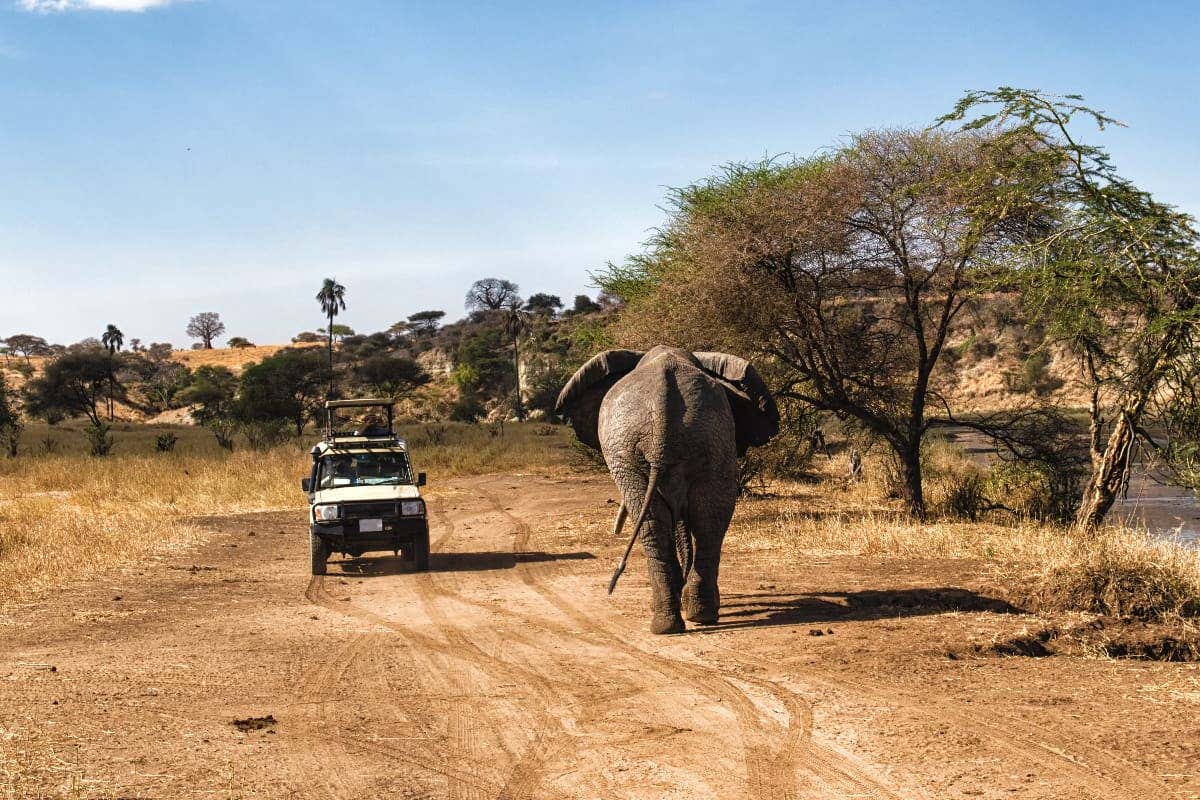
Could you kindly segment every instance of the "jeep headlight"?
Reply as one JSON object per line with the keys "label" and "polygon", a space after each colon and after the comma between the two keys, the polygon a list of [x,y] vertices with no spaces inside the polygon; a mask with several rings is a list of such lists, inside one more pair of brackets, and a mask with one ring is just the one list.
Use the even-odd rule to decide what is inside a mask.
{"label": "jeep headlight", "polygon": [[338,505],[319,505],[314,507],[314,519],[318,521],[326,521],[337,520],[340,516],[340,509]]}
{"label": "jeep headlight", "polygon": [[423,500],[417,499],[415,500],[405,500],[401,502],[401,514],[404,516],[419,516],[425,514],[425,505]]}

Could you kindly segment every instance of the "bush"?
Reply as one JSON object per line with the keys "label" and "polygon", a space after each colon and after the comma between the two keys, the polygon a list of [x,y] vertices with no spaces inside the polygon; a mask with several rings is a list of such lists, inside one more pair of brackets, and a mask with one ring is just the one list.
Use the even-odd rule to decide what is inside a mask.
{"label": "bush", "polygon": [[995,466],[990,470],[986,480],[985,491],[1000,506],[1023,518],[1046,521],[1065,522],[1072,520],[1079,501],[1079,475],[1075,470],[1053,468],[1049,465],[1036,463],[1004,462]]}
{"label": "bush", "polygon": [[1049,357],[1044,350],[1036,350],[1028,355],[1023,361],[1019,372],[1006,374],[1006,381],[1010,390],[1017,392],[1039,396],[1045,396],[1063,386],[1064,381],[1052,374],[1049,369]]}
{"label": "bush", "polygon": [[450,420],[457,422],[475,422],[486,414],[486,410],[478,396],[471,394],[465,394],[459,398],[452,407],[450,413]]}
{"label": "bush", "polygon": [[289,439],[288,422],[281,420],[268,420],[245,423],[243,429],[251,448],[258,451],[268,450],[285,442]]}
{"label": "bush", "polygon": [[114,443],[110,433],[112,426],[102,423],[90,425],[83,429],[89,445],[91,456],[102,457],[109,455],[112,451]]}
{"label": "bush", "polygon": [[166,433],[158,434],[155,439],[155,448],[157,452],[172,452],[178,441],[178,436],[170,431]]}
{"label": "bush", "polygon": [[948,483],[943,503],[945,512],[956,517],[976,522],[980,514],[990,509],[992,505],[987,496],[985,478],[976,472],[970,471],[953,477]]}
{"label": "bush", "polygon": [[236,427],[236,423],[228,418],[219,417],[210,419],[204,423],[204,427],[208,428],[213,434],[219,446],[223,449],[230,452],[234,451],[234,442],[233,438]]}
{"label": "bush", "polygon": [[1138,540],[1128,531],[1119,531],[1081,545],[1076,551],[1052,566],[1041,576],[1034,590],[1034,600],[1042,608],[1081,611],[1149,621],[1200,616],[1200,556],[1173,543]]}

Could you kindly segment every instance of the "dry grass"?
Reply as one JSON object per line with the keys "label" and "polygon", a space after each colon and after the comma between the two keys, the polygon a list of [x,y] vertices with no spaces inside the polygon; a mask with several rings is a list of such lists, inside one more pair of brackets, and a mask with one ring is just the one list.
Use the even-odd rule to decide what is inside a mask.
{"label": "dry grass", "polygon": [[[308,472],[310,437],[263,453],[241,449],[229,455],[219,450],[205,431],[180,429],[181,441],[176,453],[153,453],[153,434],[159,429],[117,431],[117,455],[99,460],[65,448],[74,442],[67,432],[62,454],[25,456],[0,462],[0,597],[4,603],[36,595],[68,580],[91,577],[121,562],[188,546],[203,536],[200,530],[186,521],[188,517],[295,508],[298,514],[306,502],[298,483]],[[417,426],[407,432],[415,467],[429,474],[430,491],[437,493],[440,482],[457,475],[563,468],[569,459],[568,430],[531,424],[506,426],[503,435],[475,425]]]}
{"label": "dry grass", "polygon": [[837,554],[897,558],[973,559],[1012,600],[1045,611],[1082,611],[1122,618],[1157,621],[1200,616],[1200,550],[1151,535],[1144,530],[1115,526],[1090,535],[1064,527],[997,514],[975,523],[945,517],[920,524],[905,515],[896,501],[888,499],[884,471],[877,462],[867,472],[868,480],[848,485],[835,476],[844,474],[844,466],[836,461],[826,467],[829,473],[820,484],[773,484],[767,496],[741,503],[730,532],[739,546],[754,549],[781,549],[798,557]]}
{"label": "dry grass", "polygon": [[177,350],[172,353],[172,360],[182,364],[193,370],[201,366],[224,366],[237,373],[248,365],[261,361],[288,347],[317,347],[322,345],[315,343],[297,343],[284,345],[261,345],[244,348],[215,348],[207,350]]}

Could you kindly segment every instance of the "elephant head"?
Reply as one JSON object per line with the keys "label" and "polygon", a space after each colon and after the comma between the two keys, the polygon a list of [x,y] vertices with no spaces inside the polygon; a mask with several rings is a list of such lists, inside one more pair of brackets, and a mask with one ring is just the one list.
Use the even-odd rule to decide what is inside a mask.
{"label": "elephant head", "polygon": [[[750,362],[737,356],[716,352],[699,352],[692,354],[698,366],[725,390],[735,421],[737,451],[741,457],[749,447],[765,445],[779,430],[780,417],[775,402],[764,381]],[[605,396],[615,383],[638,366],[646,352],[631,350],[608,350],[597,355],[584,364],[566,384],[557,399],[556,412],[568,418],[581,442],[595,449],[600,449],[597,427],[600,406]]]}

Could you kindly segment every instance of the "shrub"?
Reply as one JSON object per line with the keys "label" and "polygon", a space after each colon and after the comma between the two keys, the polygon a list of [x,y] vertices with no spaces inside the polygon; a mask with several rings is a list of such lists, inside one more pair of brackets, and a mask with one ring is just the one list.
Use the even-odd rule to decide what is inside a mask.
{"label": "shrub", "polygon": [[114,444],[111,434],[111,426],[102,422],[101,423],[89,425],[83,429],[89,444],[89,451],[92,456],[101,457],[109,455],[112,451]]}
{"label": "shrub", "polygon": [[178,441],[178,436],[170,431],[165,433],[158,434],[155,439],[155,448],[157,452],[172,452]]}
{"label": "shrub", "polygon": [[1023,518],[1059,522],[1072,520],[1079,501],[1079,475],[1076,470],[1068,468],[1055,468],[1048,464],[1035,463],[1003,462],[995,466],[990,470],[986,480],[986,494],[998,504]]}
{"label": "shrub", "polygon": [[1088,541],[1045,571],[1034,588],[1034,598],[1043,608],[1083,611],[1139,620],[1156,621],[1177,617],[1200,617],[1200,555],[1173,543],[1153,542],[1135,536],[1129,531],[1116,531]]}
{"label": "shrub", "polygon": [[984,477],[972,470],[951,478],[946,488],[946,494],[943,502],[945,512],[955,517],[976,521],[980,514],[990,509],[992,505],[986,494],[986,483]]}
{"label": "shrub", "polygon": [[285,442],[289,439],[288,422],[281,420],[266,420],[251,422],[244,424],[243,429],[251,448],[258,451],[268,450]]}

